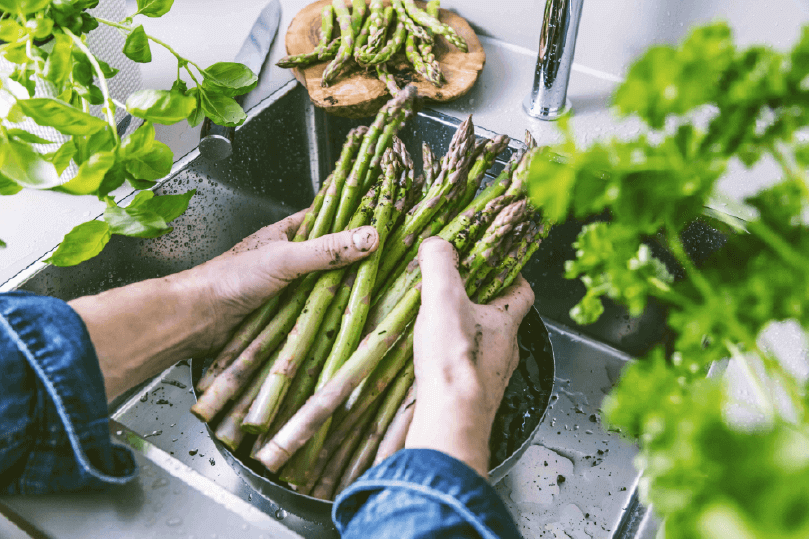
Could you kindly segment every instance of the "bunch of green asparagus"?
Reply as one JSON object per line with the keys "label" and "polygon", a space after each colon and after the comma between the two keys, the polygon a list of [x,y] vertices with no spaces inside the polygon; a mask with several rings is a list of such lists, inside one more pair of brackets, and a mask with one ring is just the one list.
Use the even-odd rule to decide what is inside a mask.
{"label": "bunch of green asparagus", "polygon": [[[363,68],[373,68],[392,96],[396,96],[399,91],[396,81],[391,71],[392,59],[404,47],[404,55],[416,73],[436,86],[441,86],[445,81],[433,50],[436,36],[441,35],[461,51],[467,52],[467,44],[452,27],[439,21],[439,0],[431,0],[423,11],[411,0],[392,0],[392,5],[386,7],[382,0],[371,0],[367,7],[366,0],[352,0],[350,9],[348,0],[333,0],[331,5],[324,7],[321,14],[320,39],[313,52],[285,57],[276,64],[283,68],[301,67],[331,59],[323,74],[321,86],[328,87],[349,64],[352,59]],[[335,15],[340,29],[340,37],[333,37]]]}
{"label": "bunch of green asparagus", "polygon": [[379,111],[372,125],[350,131],[332,174],[325,180],[295,236],[294,242],[368,224],[376,227],[380,238],[376,252],[351,266],[305,275],[246,319],[197,384],[202,394],[191,411],[206,423],[217,418],[216,437],[235,451],[251,433],[257,435],[250,455],[300,492],[328,500],[358,477],[366,468],[402,448],[413,411],[413,324],[420,305],[421,275],[416,257],[421,240],[438,234],[457,248],[468,295],[479,303],[486,303],[511,284],[536,249],[549,226],[526,200],[525,177],[536,149],[530,140],[528,152],[516,152],[491,185],[479,190],[486,173],[509,142],[504,135],[476,142],[470,117],[460,125],[441,160],[423,143],[423,174],[415,175],[413,160],[396,134],[411,112],[416,89],[409,85]]}

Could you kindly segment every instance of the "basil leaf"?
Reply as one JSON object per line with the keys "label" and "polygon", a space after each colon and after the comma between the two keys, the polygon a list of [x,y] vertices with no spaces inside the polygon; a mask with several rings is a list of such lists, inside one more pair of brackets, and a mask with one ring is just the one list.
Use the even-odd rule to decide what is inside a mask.
{"label": "basil leaf", "polygon": [[89,159],[80,165],[78,172],[74,178],[58,187],[57,190],[76,195],[86,195],[95,193],[99,188],[106,174],[115,163],[115,156],[113,152],[99,152],[90,157]]}
{"label": "basil leaf", "polygon": [[[33,33],[34,38],[37,39],[43,40],[50,36],[53,30],[54,22],[50,17],[46,17],[43,13],[38,13],[34,21],[35,25]],[[29,20],[29,25],[32,23]]]}
{"label": "basil leaf", "polygon": [[210,118],[215,123],[224,126],[236,126],[240,125],[244,122],[246,115],[240,105],[232,98],[219,94],[202,92],[201,98],[202,108],[206,116]]}
{"label": "basil leaf", "polygon": [[54,144],[54,141],[49,140],[38,136],[25,130],[16,128],[12,128],[7,130],[8,136],[20,141],[25,142],[32,144]]}
{"label": "basil leaf", "polygon": [[105,129],[86,137],[77,136],[73,138],[77,151],[74,156],[76,163],[80,165],[89,159],[95,154],[102,151],[111,151],[115,146],[115,139],[111,129],[108,125]]}
{"label": "basil leaf", "polygon": [[152,57],[148,39],[142,25],[137,27],[127,36],[123,51],[126,56],[132,60],[139,63],[147,63],[151,62]]}
{"label": "basil leaf", "polygon": [[173,0],[138,0],[137,3],[138,9],[138,13],[150,17],[159,17],[169,12],[173,4]]}
{"label": "basil leaf", "polygon": [[151,238],[159,236],[172,230],[162,217],[142,204],[131,204],[125,208],[119,207],[113,203],[107,206],[104,213],[104,220],[110,227],[112,233],[128,236],[144,238]]}
{"label": "basil leaf", "polygon": [[95,73],[92,65],[86,55],[81,50],[75,49],[72,52],[73,64],[73,68],[72,72],[74,81],[82,85],[87,86],[93,84]]}
{"label": "basil leaf", "polygon": [[111,234],[109,224],[94,220],[79,225],[71,230],[65,237],[55,252],[46,262],[58,266],[71,266],[76,265],[99,254],[110,240]]}
{"label": "basil leaf", "polygon": [[48,6],[53,0],[0,0],[0,10],[10,13],[30,14],[41,10]]}
{"label": "basil leaf", "polygon": [[105,121],[94,116],[76,109],[65,103],[52,98],[34,98],[25,100],[19,100],[18,104],[23,113],[31,118],[39,125],[53,127],[62,133],[68,135],[85,135],[94,133],[102,129],[107,125]]}
{"label": "basil leaf", "polygon": [[88,86],[76,85],[75,88],[77,94],[92,105],[100,105],[104,103],[104,98],[102,92],[97,86],[93,85]]}
{"label": "basil leaf", "polygon": [[154,141],[153,146],[149,153],[141,156],[136,160],[130,160],[126,161],[126,169],[136,180],[148,180],[153,181],[161,179],[170,173],[173,162],[173,154],[170,148],[162,142]]}
{"label": "basil leaf", "polygon": [[221,62],[212,65],[204,71],[204,86],[231,97],[247,93],[257,85],[258,81],[258,77],[248,68],[240,63],[230,62]]}
{"label": "basil leaf", "polygon": [[54,35],[54,46],[45,63],[44,72],[44,78],[59,87],[63,84],[71,72],[72,68],[71,56],[73,44],[71,39],[66,35],[60,32]]}
{"label": "basil leaf", "polygon": [[156,185],[155,181],[144,180],[140,180],[136,179],[129,174],[127,179],[132,187],[139,190],[146,190],[150,189]]}
{"label": "basil leaf", "polygon": [[0,175],[0,196],[8,196],[13,195],[24,189],[19,185],[17,183],[1,174]]}
{"label": "basil leaf", "polygon": [[146,122],[144,124],[123,140],[119,149],[119,155],[124,159],[133,159],[138,158],[149,153],[152,148],[155,137],[155,130],[153,124]]}
{"label": "basil leaf", "polygon": [[96,57],[96,61],[97,61],[105,78],[109,79],[114,77],[120,70],[111,66],[107,63],[100,59]]}
{"label": "basil leaf", "polygon": [[0,249],[3,249],[7,247],[7,245],[1,238],[0,240]]}
{"label": "basil leaf", "polygon": [[202,107],[201,98],[201,92],[199,88],[193,88],[189,93],[189,95],[194,97],[196,101],[196,105],[194,111],[190,114],[188,118],[188,122],[191,127],[195,127],[201,123],[205,119],[205,114]]}
{"label": "basil leaf", "polygon": [[26,33],[24,28],[14,19],[8,19],[0,22],[0,40],[10,43],[14,42],[23,37]]}
{"label": "basil leaf", "polygon": [[22,186],[37,189],[47,189],[60,185],[60,180],[54,165],[26,144],[15,140],[11,140],[4,144],[5,155],[0,166],[0,173],[11,180]]}
{"label": "basil leaf", "polygon": [[23,64],[29,61],[26,49],[26,44],[24,40],[13,45],[9,45],[3,52],[5,59],[14,64]]}
{"label": "basil leaf", "polygon": [[153,212],[162,217],[165,222],[169,223],[181,215],[187,210],[190,200],[196,193],[196,188],[185,193],[176,195],[166,195],[156,196],[142,203],[144,206]]}
{"label": "basil leaf", "polygon": [[104,176],[100,184],[96,193],[99,198],[102,199],[110,194],[109,193],[122,186],[129,176],[125,169],[124,164],[117,161],[114,166],[109,169]]}
{"label": "basil leaf", "polygon": [[77,148],[72,138],[61,145],[59,149],[54,152],[48,154],[44,154],[43,157],[52,163],[56,169],[57,174],[61,175],[73,159],[77,151]]}
{"label": "basil leaf", "polygon": [[193,97],[187,96],[182,93],[162,90],[141,90],[131,94],[126,103],[128,112],[134,116],[157,123],[169,125],[185,119],[194,111],[195,101]]}

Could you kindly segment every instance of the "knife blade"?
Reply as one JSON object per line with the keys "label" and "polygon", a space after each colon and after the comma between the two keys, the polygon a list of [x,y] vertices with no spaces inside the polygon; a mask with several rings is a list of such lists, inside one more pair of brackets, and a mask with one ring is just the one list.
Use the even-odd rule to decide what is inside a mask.
{"label": "knife blade", "polygon": [[[258,76],[265,61],[278,30],[281,8],[278,0],[271,0],[261,11],[236,56],[234,61],[245,65]],[[223,160],[232,154],[233,148],[234,127],[225,127],[214,123],[207,117],[202,124],[200,135],[199,151],[202,156],[213,161]],[[245,95],[234,98],[242,106]]]}

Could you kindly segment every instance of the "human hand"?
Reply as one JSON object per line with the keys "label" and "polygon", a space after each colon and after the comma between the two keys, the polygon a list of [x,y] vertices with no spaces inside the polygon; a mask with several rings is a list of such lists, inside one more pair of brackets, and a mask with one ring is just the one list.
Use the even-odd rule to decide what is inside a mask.
{"label": "human hand", "polygon": [[377,248],[379,239],[375,227],[368,226],[328,235],[304,242],[291,242],[307,210],[303,210],[274,224],[265,227],[241,241],[229,251],[189,271],[182,279],[191,279],[197,287],[202,286],[209,300],[217,331],[214,337],[216,345],[226,338],[231,329],[268,299],[276,295],[296,278],[310,272],[340,267],[364,258]]}
{"label": "human hand", "polygon": [[416,378],[416,409],[406,442],[406,448],[429,448],[442,451],[464,462],[486,478],[489,467],[489,438],[493,421],[512,373],[519,362],[517,332],[521,321],[533,304],[535,294],[522,275],[502,294],[487,305],[475,305],[467,296],[458,269],[458,256],[451,244],[438,238],[424,240],[418,252],[422,276],[422,303],[416,322],[414,342],[414,359]]}

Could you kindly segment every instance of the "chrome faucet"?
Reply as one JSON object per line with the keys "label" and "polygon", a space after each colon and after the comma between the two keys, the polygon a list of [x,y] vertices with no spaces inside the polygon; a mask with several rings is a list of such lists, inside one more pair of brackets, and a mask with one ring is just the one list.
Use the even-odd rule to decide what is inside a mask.
{"label": "chrome faucet", "polygon": [[571,66],[573,61],[577,32],[584,0],[546,0],[540,37],[538,57],[532,91],[523,104],[526,112],[532,117],[547,120],[555,120],[570,110],[571,104],[566,98]]}

